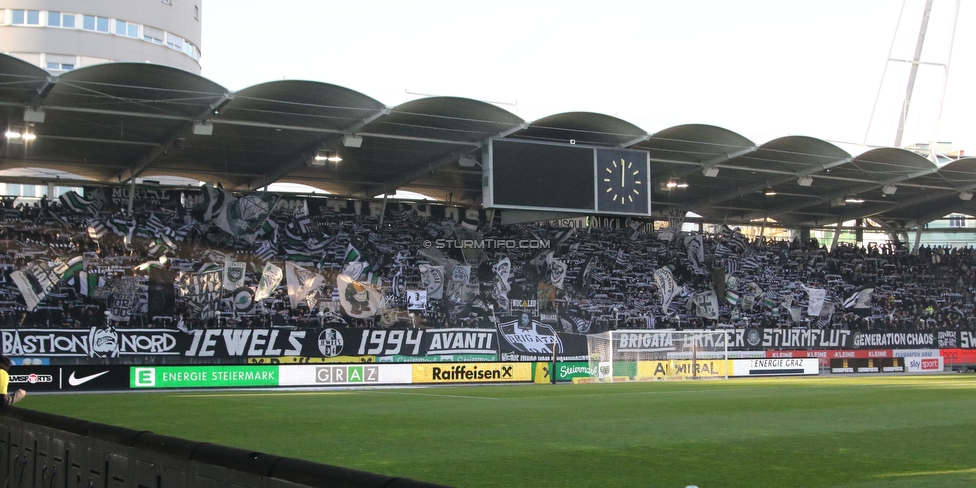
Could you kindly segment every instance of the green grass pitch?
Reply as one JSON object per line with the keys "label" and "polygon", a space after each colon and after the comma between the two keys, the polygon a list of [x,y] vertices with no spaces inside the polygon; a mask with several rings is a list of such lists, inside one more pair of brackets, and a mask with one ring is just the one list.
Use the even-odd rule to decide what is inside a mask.
{"label": "green grass pitch", "polygon": [[702,488],[733,487],[976,487],[976,375],[929,376],[849,377],[565,385],[544,385],[280,391],[195,391],[70,395],[31,395],[18,406],[98,422],[375,472],[464,487],[603,487],[607,486],[678,487],[694,484]]}

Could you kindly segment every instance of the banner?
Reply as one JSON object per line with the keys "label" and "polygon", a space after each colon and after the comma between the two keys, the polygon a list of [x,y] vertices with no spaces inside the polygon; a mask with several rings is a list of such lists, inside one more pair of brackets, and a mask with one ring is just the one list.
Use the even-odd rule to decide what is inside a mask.
{"label": "banner", "polygon": [[680,292],[673,277],[671,270],[666,267],[655,270],[654,275],[655,280],[662,297],[662,309],[666,314],[672,299]]}
{"label": "banner", "polygon": [[283,271],[278,267],[270,263],[266,263],[263,269],[260,280],[255,290],[254,300],[259,301],[269,297],[279,285],[283,277]]}
{"label": "banner", "polygon": [[[499,340],[500,360],[505,361],[551,361],[553,357],[551,346],[536,348],[540,352],[529,351],[525,343],[518,342],[527,338],[502,334]],[[557,332],[555,340],[558,345],[556,357],[558,361],[578,361],[587,360],[589,356],[586,335]],[[529,344],[539,340],[535,338],[530,338]]]}
{"label": "banner", "polygon": [[64,366],[23,365],[12,367],[9,372],[9,382],[8,391],[22,388],[31,393],[38,391],[59,391],[66,392],[89,391],[120,390],[129,389],[129,367],[117,365],[86,365]]}
{"label": "banner", "polygon": [[889,348],[896,347],[919,348],[939,348],[935,332],[856,332],[853,336],[853,348]]}
{"label": "banner", "polygon": [[280,377],[279,386],[361,386],[391,384],[410,384],[412,380],[412,367],[408,364],[358,364],[356,365],[306,365],[286,366],[279,368]]}
{"label": "banner", "polygon": [[706,274],[702,267],[704,263],[704,251],[703,236],[699,234],[694,235],[689,235],[685,237],[684,242],[688,259],[695,274],[700,275]]}
{"label": "banner", "polygon": [[181,206],[182,191],[156,188],[147,188],[113,187],[109,188],[84,186],[83,191],[85,197],[95,203],[96,208],[111,204],[116,207],[123,208],[127,207],[131,192],[134,190],[133,199],[134,206],[171,207]]}
{"label": "banner", "polygon": [[105,358],[131,356],[179,356],[189,346],[190,337],[178,330],[156,329],[129,329],[98,327],[70,329],[0,329],[0,352],[9,357],[30,357],[35,358],[72,357]]}
{"label": "banner", "polygon": [[223,290],[232,291],[242,286],[245,278],[246,266],[246,262],[226,261],[223,268]]}
{"label": "banner", "polygon": [[365,318],[373,316],[379,313],[383,304],[383,294],[379,289],[370,284],[356,281],[344,274],[339,274],[337,277],[337,290],[341,306],[344,312],[351,317],[360,318]]}
{"label": "banner", "polygon": [[233,197],[229,193],[225,195],[222,210],[215,214],[213,221],[218,227],[235,237],[253,243],[258,234],[262,233],[264,224],[281,198],[281,194],[263,192],[261,193],[251,194],[238,198]]}
{"label": "banner", "polygon": [[471,266],[467,265],[458,265],[453,268],[450,278],[447,284],[445,299],[454,304],[462,304],[468,302],[466,290],[471,273]]}
{"label": "banner", "polygon": [[694,295],[693,302],[696,307],[696,316],[716,320],[719,318],[719,312],[717,296],[714,291],[706,291]]}
{"label": "banner", "polygon": [[807,292],[809,296],[809,301],[807,311],[807,316],[819,316],[823,307],[826,294],[826,290],[818,288],[811,288],[801,284],[803,290]]}
{"label": "banner", "polygon": [[68,269],[68,265],[56,258],[54,261],[41,260],[33,261],[24,268],[10,273],[10,277],[24,298],[28,311],[33,311],[46,296],[49,291],[60,282],[61,278]]}
{"label": "banner", "polygon": [[[671,360],[667,361],[637,361],[636,378],[641,380],[654,379],[681,379],[704,378],[725,378],[728,373],[727,360]],[[614,376],[620,376],[615,365]]]}
{"label": "banner", "polygon": [[562,352],[562,344],[553,327],[547,324],[534,320],[529,312],[522,312],[516,319],[499,323],[497,327],[500,335],[515,352],[520,353],[540,354],[552,358],[553,351]]}
{"label": "banner", "polygon": [[444,283],[445,279],[443,266],[435,266],[422,264],[418,266],[421,276],[421,283],[426,289],[428,298],[433,299],[443,299]]}
{"label": "banner", "polygon": [[427,309],[427,290],[406,290],[407,303],[406,307],[408,311],[422,311]]}
{"label": "banner", "polygon": [[412,383],[439,383],[443,384],[458,383],[486,383],[509,382],[532,382],[532,363],[525,362],[523,363],[473,363],[433,365],[423,364],[412,364]]}
{"label": "banner", "polygon": [[181,273],[179,285],[181,294],[186,300],[188,307],[196,317],[202,320],[208,320],[214,318],[219,309],[222,290],[222,281],[220,269],[198,273]]}
{"label": "banner", "polygon": [[154,266],[149,268],[148,289],[148,315],[151,319],[156,316],[172,316],[175,304],[175,284],[177,272]]}
{"label": "banner", "polygon": [[315,291],[321,286],[324,279],[322,275],[318,274],[296,265],[289,261],[285,263],[285,268],[286,284],[291,308],[296,309],[300,301],[304,301],[309,294]]}
{"label": "banner", "polygon": [[117,279],[113,283],[111,296],[109,300],[108,317],[110,321],[124,322],[128,322],[133,309],[136,305],[137,301],[137,297],[138,283],[136,279],[129,277]]}
{"label": "banner", "polygon": [[153,388],[204,388],[227,387],[268,387],[279,386],[279,366],[249,365],[240,366],[236,365],[228,366],[209,365],[205,366],[173,366],[131,367],[130,387],[134,389]]}

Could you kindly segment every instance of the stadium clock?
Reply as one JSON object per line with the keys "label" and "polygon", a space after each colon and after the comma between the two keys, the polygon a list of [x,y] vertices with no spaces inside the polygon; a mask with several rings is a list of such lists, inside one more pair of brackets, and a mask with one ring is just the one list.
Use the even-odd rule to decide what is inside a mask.
{"label": "stadium clock", "polygon": [[647,153],[636,151],[597,149],[596,172],[597,212],[636,214],[648,214],[649,198],[648,164]]}

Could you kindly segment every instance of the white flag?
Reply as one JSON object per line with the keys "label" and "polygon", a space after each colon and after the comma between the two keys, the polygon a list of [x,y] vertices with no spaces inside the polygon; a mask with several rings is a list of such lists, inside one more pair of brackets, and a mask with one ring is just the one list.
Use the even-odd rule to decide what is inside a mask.
{"label": "white flag", "polygon": [[711,319],[719,319],[719,310],[717,296],[713,290],[696,294],[693,298],[693,302],[696,307],[696,316]]}
{"label": "white flag", "polygon": [[821,312],[824,303],[826,291],[825,289],[814,288],[810,288],[804,285],[801,285],[804,290],[809,294],[809,302],[807,312],[807,316],[819,316]]}
{"label": "white flag", "polygon": [[282,280],[283,274],[282,269],[268,262],[264,267],[259,282],[255,291],[254,301],[262,300],[271,296]]}
{"label": "white flag", "polygon": [[242,262],[228,261],[224,263],[223,276],[223,287],[225,290],[232,291],[242,286],[244,281],[246,268],[246,263]]}
{"label": "white flag", "polygon": [[337,278],[337,289],[340,303],[344,312],[350,316],[357,318],[365,318],[373,316],[380,312],[383,301],[383,294],[379,289],[367,283],[356,281],[344,274],[339,274]]}
{"label": "white flag", "polygon": [[52,288],[60,282],[61,278],[68,269],[68,265],[59,259],[52,261],[41,260],[32,262],[23,269],[12,272],[10,277],[21,293],[27,306],[28,311],[33,311]]}
{"label": "white flag", "polygon": [[291,308],[296,309],[299,303],[305,300],[306,296],[319,288],[324,280],[323,276],[296,265],[289,261],[286,264],[286,282]]}
{"label": "white flag", "polygon": [[554,258],[552,253],[546,255],[546,260],[549,266],[550,280],[553,285],[557,288],[562,289],[565,277],[566,277],[568,267],[567,267],[566,263],[558,259]]}
{"label": "white flag", "polygon": [[444,285],[444,267],[421,264],[419,268],[421,276],[421,283],[426,289],[428,298],[433,299],[440,299],[443,297]]}
{"label": "white flag", "polygon": [[668,308],[672,300],[679,292],[677,285],[672,274],[671,270],[665,267],[654,271],[654,277],[662,296],[662,310],[667,311]]}

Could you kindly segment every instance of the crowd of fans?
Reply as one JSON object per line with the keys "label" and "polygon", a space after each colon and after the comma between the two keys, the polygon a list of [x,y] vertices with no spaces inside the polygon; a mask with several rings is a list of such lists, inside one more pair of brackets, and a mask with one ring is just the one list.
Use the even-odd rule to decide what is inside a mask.
{"label": "crowd of fans", "polygon": [[[832,249],[817,241],[747,239],[727,228],[715,234],[655,232],[649,223],[588,228],[557,227],[540,224],[501,225],[497,214],[479,210],[476,221],[467,213],[429,212],[436,204],[388,204],[380,215],[319,205],[297,204],[279,205],[268,220],[272,225],[254,241],[231,236],[183,204],[199,200],[191,195],[180,202],[137,202],[133,213],[108,203],[86,214],[46,198],[32,204],[4,198],[0,226],[0,329],[88,327],[105,325],[115,283],[136,284],[138,299],[122,327],[240,327],[345,325],[352,327],[494,327],[501,317],[525,312],[566,332],[589,333],[621,328],[810,327],[862,330],[946,330],[975,328],[976,249],[922,247],[914,254],[898,242],[875,246],[840,245]],[[271,296],[242,311],[227,291],[218,312],[208,317],[195,317],[177,291],[172,312],[148,314],[147,269],[154,265],[189,274],[210,263],[246,262],[245,285],[256,286],[265,262],[281,264],[288,259],[324,277],[323,286],[293,309],[284,280]],[[86,287],[77,274],[54,287],[34,310],[29,310],[10,274],[37,260],[67,259],[84,255],[84,270],[93,278]],[[352,318],[340,307],[335,278],[349,261],[349,249],[354,249],[385,296],[384,311],[368,318]],[[426,265],[470,267],[463,293],[426,300],[421,308],[408,309],[405,292],[429,287],[421,268]],[[429,244],[463,239],[546,243],[542,246],[467,249]],[[676,288],[668,307],[662,307],[664,293],[654,271],[669,269]],[[703,313],[692,298],[715,290],[719,309]],[[826,290],[819,315],[810,315],[808,289]],[[99,222],[129,221],[129,229],[98,232]],[[496,266],[507,258],[511,270],[503,279]],[[295,208],[311,209],[297,218]]]}

